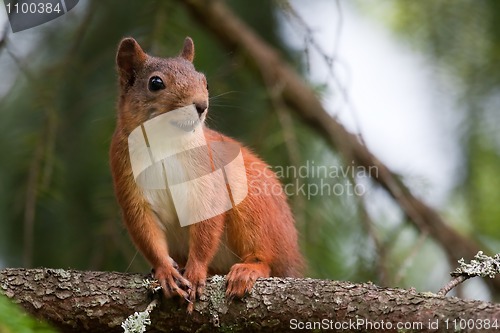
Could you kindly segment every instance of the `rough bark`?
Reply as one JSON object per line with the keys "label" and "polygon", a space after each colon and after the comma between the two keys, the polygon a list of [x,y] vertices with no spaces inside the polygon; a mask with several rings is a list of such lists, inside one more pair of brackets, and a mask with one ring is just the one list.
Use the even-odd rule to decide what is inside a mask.
{"label": "rough bark", "polygon": [[[280,86],[281,97],[302,120],[316,130],[339,152],[348,163],[353,162],[371,173],[371,177],[383,187],[397,202],[411,222],[422,232],[426,232],[442,246],[450,261],[455,262],[461,258],[473,258],[481,249],[476,243],[460,234],[448,225],[436,211],[413,194],[384,163],[371,153],[365,145],[354,134],[350,133],[324,109],[319,98],[295,70],[289,66],[284,58],[273,47],[269,45],[225,5],[224,1],[216,0],[178,0],[190,10],[196,21],[213,33],[220,42],[232,50],[238,50],[249,58],[251,63],[255,65],[265,84],[271,88]],[[500,279],[496,279],[488,281],[496,291],[500,291]]]}
{"label": "rough bark", "polygon": [[[454,319],[458,325],[462,319],[474,324],[475,332],[478,324],[487,321],[500,323],[500,305],[485,302],[443,297],[432,293],[419,293],[415,291],[390,288],[381,288],[374,285],[313,279],[269,278],[258,281],[249,296],[229,302],[224,295],[224,280],[209,279],[204,295],[196,304],[195,310],[191,316],[186,313],[186,305],[177,300],[162,300],[161,308],[154,309],[151,315],[152,324],[147,332],[211,332],[215,331],[270,332],[285,332],[302,323],[320,322],[333,328],[344,325],[341,330],[347,332],[365,330],[375,326],[374,331],[396,331],[398,323],[415,326],[407,332],[429,329],[428,324],[438,325],[436,332],[454,331]],[[141,285],[145,275],[109,272],[71,271],[59,269],[5,269],[0,272],[0,290],[35,316],[45,319],[64,332],[122,332],[120,323],[133,312],[144,310],[154,297]]]}

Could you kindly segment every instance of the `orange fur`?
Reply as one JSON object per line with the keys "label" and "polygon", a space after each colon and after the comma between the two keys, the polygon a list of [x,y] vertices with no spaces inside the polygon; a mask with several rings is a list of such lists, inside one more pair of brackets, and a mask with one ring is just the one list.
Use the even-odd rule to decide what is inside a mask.
{"label": "orange fur", "polygon": [[[157,115],[190,104],[208,108],[208,93],[204,75],[196,71],[192,63],[194,56],[194,43],[187,37],[179,57],[163,59],[148,56],[132,38],[123,39],[116,54],[120,80],[120,93],[117,124],[110,148],[110,160],[116,196],[122,209],[125,224],[132,239],[137,247],[151,264],[166,296],[179,295],[191,301],[188,310],[192,310],[194,300],[202,293],[207,273],[227,274],[227,295],[241,297],[251,289],[257,278],[273,276],[300,276],[303,265],[303,261],[297,245],[297,235],[292,214],[284,194],[264,193],[264,189],[282,186],[267,164],[246,148],[241,147],[248,184],[248,195],[239,205],[227,212],[205,221],[181,228],[178,221],[165,221],[157,203],[150,201],[134,180],[128,150],[128,137],[132,130],[147,120]],[[237,142],[233,139],[203,126],[204,135],[208,145],[213,142]],[[148,91],[148,80],[153,76],[159,76],[167,87],[160,91]],[[174,268],[170,256],[185,269],[183,276]]]}

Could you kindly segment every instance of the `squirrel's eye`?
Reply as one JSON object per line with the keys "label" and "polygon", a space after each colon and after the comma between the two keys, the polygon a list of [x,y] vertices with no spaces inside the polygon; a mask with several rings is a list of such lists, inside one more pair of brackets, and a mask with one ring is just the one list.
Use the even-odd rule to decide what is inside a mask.
{"label": "squirrel's eye", "polygon": [[150,91],[156,91],[160,90],[165,89],[165,86],[162,79],[161,78],[157,76],[154,76],[149,79],[149,83],[148,87]]}

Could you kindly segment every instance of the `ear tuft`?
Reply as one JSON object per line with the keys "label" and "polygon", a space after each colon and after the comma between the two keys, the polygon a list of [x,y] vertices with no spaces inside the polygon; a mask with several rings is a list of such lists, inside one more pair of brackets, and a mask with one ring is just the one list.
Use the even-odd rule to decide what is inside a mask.
{"label": "ear tuft", "polygon": [[186,37],[185,39],[183,48],[180,55],[183,58],[191,62],[193,62],[195,54],[194,44],[193,40],[189,37]]}
{"label": "ear tuft", "polygon": [[129,37],[122,40],[119,45],[116,57],[116,62],[119,70],[120,82],[123,88],[133,85],[135,81],[136,73],[146,60],[147,59],[147,55],[142,49],[135,39]]}

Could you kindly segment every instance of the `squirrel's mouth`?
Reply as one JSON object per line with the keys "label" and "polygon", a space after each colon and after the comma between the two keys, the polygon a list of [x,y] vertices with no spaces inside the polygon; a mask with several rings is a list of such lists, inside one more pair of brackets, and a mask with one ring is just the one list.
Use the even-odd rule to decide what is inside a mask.
{"label": "squirrel's mouth", "polygon": [[145,123],[150,124],[146,126],[159,126],[164,130],[170,127],[175,133],[175,129],[180,129],[181,131],[186,133],[194,131],[199,127],[200,127],[206,118],[206,111],[200,114],[194,106],[195,105],[190,105],[182,107],[173,110],[159,113],[158,111],[150,113],[150,117]]}
{"label": "squirrel's mouth", "polygon": [[182,121],[176,120],[171,120],[169,123],[174,126],[184,131],[188,132],[193,131],[200,123],[201,125],[201,120],[199,119],[189,119],[187,120]]}

